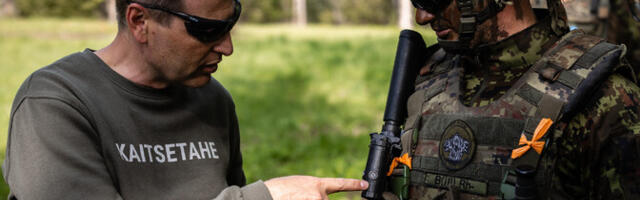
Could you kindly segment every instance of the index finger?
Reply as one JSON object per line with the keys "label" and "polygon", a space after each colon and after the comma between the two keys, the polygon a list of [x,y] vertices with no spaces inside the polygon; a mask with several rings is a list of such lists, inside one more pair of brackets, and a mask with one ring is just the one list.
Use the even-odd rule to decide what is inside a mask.
{"label": "index finger", "polygon": [[359,191],[364,190],[368,188],[368,182],[363,180],[356,179],[336,178],[321,178],[320,181],[324,187],[327,194],[344,191]]}

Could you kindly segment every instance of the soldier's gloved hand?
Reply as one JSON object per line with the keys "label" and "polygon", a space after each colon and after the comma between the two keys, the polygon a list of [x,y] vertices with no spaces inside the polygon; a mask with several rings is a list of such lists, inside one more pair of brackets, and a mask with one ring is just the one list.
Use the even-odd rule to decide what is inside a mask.
{"label": "soldier's gloved hand", "polygon": [[368,183],[365,181],[356,179],[334,178],[321,178],[309,176],[288,176],[286,177],[282,177],[271,179],[266,181],[265,184],[269,190],[271,195],[274,200],[287,199],[321,199],[323,200],[328,199],[328,194],[345,191],[356,191],[368,189]]}

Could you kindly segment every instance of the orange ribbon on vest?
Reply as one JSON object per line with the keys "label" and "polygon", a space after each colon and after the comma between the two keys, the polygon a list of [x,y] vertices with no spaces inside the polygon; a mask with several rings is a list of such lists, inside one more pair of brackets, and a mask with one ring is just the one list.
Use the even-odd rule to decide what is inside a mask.
{"label": "orange ribbon on vest", "polygon": [[540,155],[546,142],[541,141],[537,141],[544,136],[553,123],[552,119],[547,118],[543,118],[539,123],[535,129],[533,137],[531,141],[528,141],[525,135],[522,134],[518,145],[525,145],[512,151],[511,158],[515,159],[522,156],[531,148],[533,148]]}
{"label": "orange ribbon on vest", "polygon": [[404,164],[409,167],[409,169],[413,168],[411,166],[412,159],[413,158],[409,157],[408,153],[406,153],[400,157],[395,157],[392,162],[389,170],[387,174],[387,176],[389,176],[391,175],[394,168],[400,163]]}

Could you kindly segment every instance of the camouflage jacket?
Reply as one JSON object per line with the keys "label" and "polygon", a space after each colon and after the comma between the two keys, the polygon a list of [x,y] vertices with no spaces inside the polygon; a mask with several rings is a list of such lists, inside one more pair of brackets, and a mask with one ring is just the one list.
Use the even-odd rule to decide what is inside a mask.
{"label": "camouflage jacket", "polygon": [[[640,199],[640,90],[633,81],[620,74],[614,74],[601,84],[597,92],[585,101],[581,102],[582,106],[571,119],[555,123],[555,129],[563,134],[554,144],[553,152],[548,154],[553,163],[553,175],[551,179],[551,198],[586,199]],[[465,71],[462,79],[461,100],[466,106],[477,107],[490,104],[506,93],[536,61],[540,60],[545,52],[560,39],[561,35],[554,34],[547,19],[523,31],[497,43],[480,47],[476,56],[459,58]],[[439,52],[434,55],[430,63],[421,70],[421,77],[428,77],[439,64],[456,57]],[[620,62],[617,68],[626,70],[627,62]]]}
{"label": "camouflage jacket", "polygon": [[627,4],[627,0],[600,0],[597,13],[591,13],[591,6],[592,0],[564,0],[569,23],[579,28],[592,35],[604,37],[610,42],[616,44],[624,44],[628,47],[627,58],[631,65],[635,67],[636,73],[638,73],[640,66],[640,23],[635,21],[632,17]]}
{"label": "camouflage jacket", "polygon": [[628,48],[627,59],[635,68],[637,74],[640,69],[640,22],[636,22],[632,17],[627,4],[626,5],[627,0],[610,0],[610,10],[608,18],[606,19],[607,23],[607,37],[608,41],[618,44],[625,44]]}

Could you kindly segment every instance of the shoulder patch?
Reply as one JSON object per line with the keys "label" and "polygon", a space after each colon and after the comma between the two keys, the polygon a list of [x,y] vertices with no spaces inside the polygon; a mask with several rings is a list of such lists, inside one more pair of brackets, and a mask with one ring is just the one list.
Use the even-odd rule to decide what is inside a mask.
{"label": "shoulder patch", "polygon": [[455,120],[446,128],[440,140],[439,152],[439,156],[444,166],[451,170],[458,170],[463,168],[471,162],[476,150],[476,143],[474,135],[470,127],[462,120]]}

